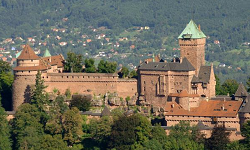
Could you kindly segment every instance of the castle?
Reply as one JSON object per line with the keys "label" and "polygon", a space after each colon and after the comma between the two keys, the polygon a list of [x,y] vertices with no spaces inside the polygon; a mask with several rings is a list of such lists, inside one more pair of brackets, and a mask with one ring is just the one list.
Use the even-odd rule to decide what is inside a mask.
{"label": "castle", "polygon": [[137,79],[120,79],[117,74],[107,73],[63,73],[63,67],[64,59],[62,55],[51,56],[47,50],[43,57],[38,57],[34,52],[29,45],[26,45],[17,59],[17,65],[14,69],[14,77],[15,77],[13,85],[13,110],[17,110],[18,106],[25,102],[29,102],[30,98],[30,94],[32,87],[35,83],[36,75],[38,71],[41,71],[41,75],[45,85],[47,87],[45,92],[52,93],[54,89],[57,89],[60,93],[64,93],[68,89],[73,93],[98,95],[101,94],[103,95],[108,92],[112,93],[116,92],[120,97],[125,98],[128,96],[133,97],[137,92]]}
{"label": "castle", "polygon": [[205,66],[205,51],[206,37],[199,27],[191,20],[179,37],[180,55],[180,61],[176,62],[177,61],[166,63],[168,62],[155,62],[157,61],[149,62],[147,61],[141,64],[138,68],[138,73],[139,77],[138,82],[138,91],[140,104],[141,103],[146,105],[151,104],[159,106],[164,106],[168,100],[172,99],[172,97],[176,97],[175,95],[185,90],[190,94],[193,94],[193,97],[204,97],[208,99],[215,97],[215,87],[216,83],[213,68],[213,66]]}
{"label": "castle", "polygon": [[68,88],[73,93],[99,95],[103,95],[109,92],[116,92],[119,96],[124,98],[128,96],[137,98],[137,104],[154,108],[159,112],[164,114],[167,128],[173,125],[177,124],[181,121],[188,121],[193,125],[197,125],[198,129],[203,132],[209,137],[212,128],[217,124],[224,125],[229,132],[231,132],[230,139],[234,140],[242,138],[240,132],[240,128],[245,121],[250,119],[250,98],[243,85],[240,85],[235,95],[235,101],[228,97],[215,97],[215,88],[216,82],[212,63],[209,67],[205,65],[205,54],[206,36],[201,30],[200,26],[198,26],[191,20],[179,37],[180,55],[179,60],[175,59],[171,62],[160,60],[159,56],[146,60],[138,66],[138,79],[120,79],[117,74],[89,73],[63,73],[63,67],[64,59],[62,55],[51,56],[47,49],[43,57],[38,57],[27,44],[17,59],[17,65],[14,69],[14,73],[15,79],[13,85],[13,110],[17,110],[18,106],[25,102],[29,102],[31,89],[35,82],[37,72],[41,71],[44,82],[47,87],[46,92],[52,92],[55,88],[63,94]]}

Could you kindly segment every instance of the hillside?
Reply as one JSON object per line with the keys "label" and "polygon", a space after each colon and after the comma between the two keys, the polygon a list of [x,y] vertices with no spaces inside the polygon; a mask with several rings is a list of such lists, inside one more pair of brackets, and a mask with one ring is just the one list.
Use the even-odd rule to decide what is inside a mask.
{"label": "hillside", "polygon": [[[250,39],[249,7],[250,1],[240,0],[212,0],[208,1],[204,0],[194,0],[190,1],[184,0],[94,0],[70,0],[66,1],[62,0],[0,0],[0,11],[1,19],[0,38],[3,41],[0,46],[7,50],[13,47],[17,50],[21,50],[20,46],[29,41],[35,48],[40,49],[42,54],[45,48],[49,48],[52,54],[59,53],[66,55],[67,51],[71,50],[89,57],[98,57],[105,52],[105,59],[109,59],[117,61],[121,64],[125,64],[132,63],[131,66],[136,66],[139,62],[138,58],[143,59],[150,56],[154,53],[160,53],[163,57],[168,58],[178,55],[178,51],[173,50],[178,49],[177,36],[183,29],[190,19],[194,19],[196,23],[201,24],[201,27],[205,34],[209,36],[207,41],[208,45],[206,57],[207,61],[218,61],[218,64],[225,64],[235,69],[234,71],[221,68],[217,70],[217,74],[227,74],[227,72],[236,72],[238,81],[242,80],[241,74],[248,74],[247,70],[237,69],[237,67],[243,68],[244,63],[236,64],[233,62],[238,60],[225,58],[215,59],[219,56],[225,56],[225,53],[234,49],[243,49],[243,51],[248,51]],[[4,41],[8,38],[13,39],[14,43]],[[28,40],[29,37],[35,39],[35,41]],[[102,34],[106,35],[103,37],[97,37]],[[219,44],[214,44],[215,41],[219,41]],[[220,78],[228,78],[221,75]],[[21,40],[14,40],[18,38],[21,37]]]}

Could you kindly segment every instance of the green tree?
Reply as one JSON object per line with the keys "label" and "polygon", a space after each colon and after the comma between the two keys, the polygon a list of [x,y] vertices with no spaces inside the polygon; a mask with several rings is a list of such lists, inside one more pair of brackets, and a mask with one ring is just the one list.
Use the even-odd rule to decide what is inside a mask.
{"label": "green tree", "polygon": [[65,63],[64,67],[64,71],[73,73],[74,72],[81,72],[82,70],[82,65],[83,61],[82,59],[82,55],[76,55],[76,54],[72,52],[68,52],[67,55],[66,63]]}
{"label": "green tree", "polygon": [[33,92],[32,93],[31,100],[31,104],[36,106],[39,110],[45,112],[45,108],[48,103],[48,95],[45,90],[46,86],[44,84],[44,80],[41,79],[41,74],[39,70],[38,73],[36,75],[36,79],[35,88]]}
{"label": "green tree", "polygon": [[10,64],[9,63],[2,60],[0,60],[0,74],[3,73],[10,72],[12,70]]}
{"label": "green tree", "polygon": [[43,124],[41,124],[42,120],[42,115],[40,111],[33,105],[27,103],[21,105],[15,115],[15,117],[12,122],[12,129],[14,140],[14,144],[15,149],[25,150],[28,149],[35,149],[39,147],[40,147],[40,141],[42,138],[44,134],[43,129]]}
{"label": "green tree", "polygon": [[88,73],[95,73],[96,71],[95,64],[93,63],[95,63],[94,59],[90,58],[91,59],[85,59],[85,72]]}
{"label": "green tree", "polygon": [[65,112],[62,117],[63,133],[63,138],[67,143],[69,146],[73,146],[75,143],[80,142],[82,134],[83,134],[82,129],[82,121],[81,116],[78,109],[75,107],[73,107]]}
{"label": "green tree", "polygon": [[12,104],[12,84],[14,80],[14,76],[13,75],[10,71],[11,71],[11,67],[10,64],[1,60],[0,61],[0,95],[1,101],[0,105],[2,104],[3,107],[7,110],[11,110]]}
{"label": "green tree", "polygon": [[206,140],[205,145],[206,149],[215,150],[219,150],[226,149],[227,145],[228,144],[230,143],[229,138],[229,134],[231,133],[227,132],[226,133],[226,128],[223,126],[217,126],[213,128],[212,134],[210,138]]}
{"label": "green tree", "polygon": [[246,83],[247,85],[247,92],[250,92],[250,77],[249,77]]}
{"label": "green tree", "polygon": [[[238,141],[234,141],[232,142],[228,144],[227,143],[227,148],[225,149],[230,150],[247,150],[247,149],[243,144]],[[248,145],[247,147],[249,147]]]}
{"label": "green tree", "polygon": [[174,126],[170,129],[170,135],[168,136],[168,140],[166,143],[165,148],[168,149],[191,149],[195,150],[204,149],[204,144],[196,141],[196,137],[198,136],[199,132],[198,133],[196,127],[192,126],[187,122],[183,122],[181,121],[180,123]]}
{"label": "green tree", "polygon": [[126,67],[122,67],[121,71],[119,72],[119,76],[120,78],[124,78],[128,76],[129,74],[129,69]]}
{"label": "green tree", "polygon": [[115,73],[117,67],[117,63],[115,62],[110,62],[102,60],[101,60],[98,65],[98,72],[101,73]]}
{"label": "green tree", "polygon": [[0,104],[0,149],[3,150],[11,150],[12,148],[11,149],[12,144],[10,138],[10,128],[8,124],[8,122],[6,118],[7,116],[3,108],[3,106],[2,108]]}
{"label": "green tree", "polygon": [[76,107],[81,111],[86,111],[90,110],[91,105],[92,107],[91,102],[92,98],[91,95],[76,95],[72,97],[71,104],[70,102],[71,107]]}
{"label": "green tree", "polygon": [[130,149],[143,148],[142,143],[149,140],[151,129],[151,125],[147,118],[142,116],[138,114],[133,114],[135,115],[127,116],[122,116],[117,120],[115,120],[113,125],[112,128],[109,144],[110,148],[121,149],[121,150]]}
{"label": "green tree", "polygon": [[41,144],[39,148],[39,149],[44,150],[66,150],[70,148],[67,147],[67,143],[63,141],[61,135],[57,135],[53,136],[49,135],[44,135],[41,140],[41,142],[40,140]]}
{"label": "green tree", "polygon": [[215,76],[216,80],[216,84],[215,88],[216,92],[216,95],[220,95],[224,94],[222,90],[222,89],[219,77],[216,75]]}
{"label": "green tree", "polygon": [[129,75],[129,78],[137,78],[138,76],[137,72],[134,70],[132,70]]}
{"label": "green tree", "polygon": [[236,90],[237,90],[239,85],[237,81],[233,79],[227,79],[222,85],[222,93],[225,95],[229,93],[229,95],[235,94]]}
{"label": "green tree", "polygon": [[64,100],[63,96],[57,96],[55,100],[50,104],[49,111],[47,111],[49,118],[47,122],[46,121],[45,129],[46,133],[49,133],[51,135],[62,134],[63,130],[62,123],[62,115],[69,109],[68,105],[64,102]]}
{"label": "green tree", "polygon": [[107,144],[108,146],[109,139],[111,132],[111,127],[113,123],[112,118],[108,116],[105,116],[100,119],[93,119],[90,121],[90,125],[89,132],[91,135],[91,139],[95,141],[96,145],[97,145],[102,149],[107,149]]}

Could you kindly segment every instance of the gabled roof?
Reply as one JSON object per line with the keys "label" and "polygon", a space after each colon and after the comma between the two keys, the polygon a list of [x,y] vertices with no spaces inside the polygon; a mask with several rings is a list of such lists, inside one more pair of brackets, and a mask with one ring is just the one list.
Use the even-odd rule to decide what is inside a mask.
{"label": "gabled roof", "polygon": [[248,95],[248,94],[243,84],[241,83],[240,83],[237,90],[235,94],[236,97],[243,97],[241,96],[247,97]]}
{"label": "gabled roof", "polygon": [[146,70],[163,71],[194,71],[195,69],[192,65],[187,59],[187,58],[184,57],[181,63],[177,62],[168,62],[170,63],[164,62],[150,62],[146,63],[146,62],[142,64],[139,66],[139,70]]}
{"label": "gabled roof", "polygon": [[34,60],[38,60],[39,58],[28,44],[26,44],[20,55],[17,59]]}
{"label": "gabled roof", "polygon": [[212,70],[211,66],[201,66],[200,69],[198,77],[194,76],[193,77],[192,81],[190,82],[195,83],[209,83],[211,74],[211,68]]}
{"label": "gabled roof", "polygon": [[188,97],[189,95],[187,91],[186,90],[182,90],[179,94],[178,97]]}
{"label": "gabled roof", "polygon": [[206,35],[199,29],[201,28],[198,28],[196,24],[195,24],[193,20],[189,20],[191,21],[189,23],[179,36],[178,38],[180,39],[187,38],[195,39],[206,38]]}
{"label": "gabled roof", "polygon": [[43,57],[50,57],[51,55],[48,49],[46,49],[44,53]]}

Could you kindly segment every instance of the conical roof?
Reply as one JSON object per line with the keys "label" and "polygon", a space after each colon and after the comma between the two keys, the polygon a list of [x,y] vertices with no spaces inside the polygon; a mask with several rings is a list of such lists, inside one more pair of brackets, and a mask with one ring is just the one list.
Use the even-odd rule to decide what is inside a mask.
{"label": "conical roof", "polygon": [[22,52],[23,51],[18,51],[20,52],[16,53],[16,58],[18,58]]}
{"label": "conical roof", "polygon": [[198,28],[196,24],[195,24],[193,20],[192,19],[189,23],[179,36],[178,38],[180,39],[187,38],[195,39],[206,38],[206,35],[199,29],[201,28]]}
{"label": "conical roof", "polygon": [[48,49],[46,49],[44,53],[43,57],[50,57],[51,55]]}
{"label": "conical roof", "polygon": [[110,116],[111,114],[111,113],[108,107],[106,106],[105,106],[103,111],[101,113],[101,117],[104,116]]}
{"label": "conical roof", "polygon": [[[244,106],[242,106],[242,107],[239,112],[242,112],[242,113],[250,113],[250,102],[249,101],[247,102],[245,101],[242,105],[244,105]],[[245,102],[246,102],[246,103]],[[245,103],[245,104],[244,104]]]}
{"label": "conical roof", "polygon": [[28,59],[32,60],[36,60],[39,59],[39,58],[28,44],[26,44],[22,51],[20,55],[17,59],[23,59],[30,60]]}
{"label": "conical roof", "polygon": [[241,96],[245,97],[249,95],[248,94],[243,84],[241,83],[240,83],[237,90],[235,94],[236,97],[243,97]]}

